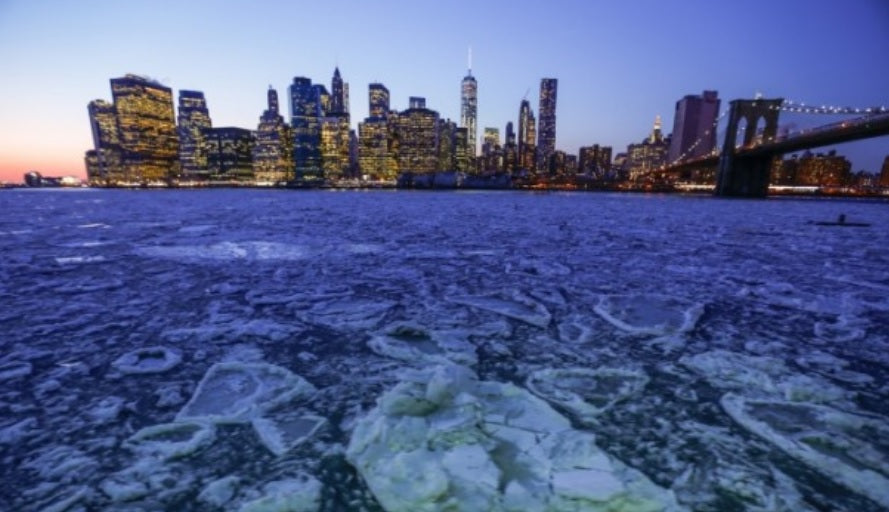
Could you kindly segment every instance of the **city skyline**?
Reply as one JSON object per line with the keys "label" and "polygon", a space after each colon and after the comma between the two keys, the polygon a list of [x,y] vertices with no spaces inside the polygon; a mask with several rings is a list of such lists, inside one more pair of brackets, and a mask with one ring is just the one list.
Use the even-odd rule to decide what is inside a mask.
{"label": "city skyline", "polygon": [[[503,129],[509,121],[518,126],[518,107],[524,97],[536,108],[536,87],[542,76],[559,79],[556,148],[576,155],[580,147],[601,144],[619,152],[646,136],[655,115],[661,115],[665,127],[672,127],[675,102],[687,95],[717,89],[720,99],[751,98],[756,93],[804,102],[878,107],[886,102],[889,74],[879,63],[889,50],[889,5],[861,0],[837,7],[790,2],[769,8],[767,16],[757,12],[758,3],[712,7],[699,2],[667,7],[643,2],[641,15],[614,6],[561,3],[543,11],[494,3],[473,11],[469,20],[457,5],[446,8],[423,7],[418,15],[429,23],[413,25],[406,5],[386,3],[375,13],[363,5],[345,2],[341,40],[321,37],[327,14],[295,35],[281,31],[285,24],[275,19],[259,22],[260,12],[222,4],[191,3],[180,8],[203,23],[174,43],[149,30],[163,20],[165,2],[127,6],[94,4],[84,7],[53,3],[52,14],[24,2],[7,2],[0,9],[0,41],[14,72],[4,87],[0,141],[0,180],[20,181],[25,170],[84,176],[83,150],[92,146],[86,103],[106,96],[108,78],[132,72],[152,75],[172,90],[202,90],[215,125],[253,129],[266,106],[268,84],[284,94],[294,77],[306,76],[325,84],[337,66],[351,86],[352,129],[368,114],[363,92],[370,82],[384,83],[391,93],[392,109],[405,110],[410,96],[421,96],[444,118],[460,121],[460,79],[466,72],[465,51],[470,44],[473,49],[473,76],[478,78],[478,125]],[[877,172],[889,146],[883,138],[836,147],[853,161],[853,169]],[[500,12],[512,26],[540,26],[549,37],[526,42],[487,22]],[[275,34],[282,34],[299,58],[266,57]],[[718,23],[735,25],[726,16],[732,14],[760,29],[726,36]],[[402,22],[405,33],[370,34],[363,24]],[[854,30],[836,21],[841,14],[861,22]],[[695,27],[693,43],[677,42],[677,35]],[[117,22],[137,15],[146,22],[136,26]],[[621,29],[611,28],[607,20],[633,20]],[[801,125],[807,121],[784,114],[781,121]],[[588,27],[575,18],[595,14]],[[836,118],[812,118],[812,125],[824,124]],[[287,12],[291,7],[275,4],[275,10]],[[364,36],[372,44],[354,44]],[[314,43],[320,51],[305,52]]]}

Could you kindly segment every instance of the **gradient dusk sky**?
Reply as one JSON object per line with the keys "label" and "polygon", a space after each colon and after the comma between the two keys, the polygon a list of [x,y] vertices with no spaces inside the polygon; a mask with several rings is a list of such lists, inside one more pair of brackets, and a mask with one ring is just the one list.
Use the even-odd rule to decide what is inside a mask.
{"label": "gradient dusk sky", "polygon": [[[716,88],[721,99],[752,98],[756,93],[819,105],[889,107],[889,0],[715,0],[553,1],[336,1],[100,1],[0,0],[0,61],[3,65],[0,100],[0,180],[20,182],[25,171],[35,169],[46,175],[85,175],[83,154],[92,147],[86,104],[95,98],[111,99],[109,79],[131,73],[151,76],[173,89],[204,90],[214,126],[236,126],[255,129],[270,85],[276,87],[285,105],[287,87],[296,75],[329,85],[336,64],[350,86],[353,127],[367,115],[367,83],[379,80],[390,89],[393,109],[407,109],[408,96],[421,96],[444,117],[459,121],[460,82],[467,70],[467,47],[472,46],[473,73],[479,81],[479,129],[517,123],[519,104],[526,92],[536,114],[540,77],[558,77],[557,147],[571,153],[594,142],[613,146],[615,154],[648,135],[655,116],[662,115],[665,133],[672,130],[674,104],[682,96]],[[889,136],[836,147],[853,161],[853,169],[877,172],[889,149]],[[782,114],[782,122],[802,127],[829,123],[843,118]]]}

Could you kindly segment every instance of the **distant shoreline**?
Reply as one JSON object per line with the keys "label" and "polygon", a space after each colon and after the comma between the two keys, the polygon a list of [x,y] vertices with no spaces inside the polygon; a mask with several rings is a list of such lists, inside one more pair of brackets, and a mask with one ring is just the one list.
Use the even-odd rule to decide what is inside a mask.
{"label": "distant shoreline", "polygon": [[[684,188],[663,186],[643,187],[616,186],[612,187],[540,186],[522,186],[500,187],[493,186],[407,187],[390,184],[356,185],[288,185],[274,186],[251,184],[227,184],[177,185],[89,186],[54,186],[32,187],[22,184],[8,184],[0,185],[0,190],[149,190],[155,191],[180,190],[235,190],[239,189],[297,191],[316,190],[339,191],[365,191],[382,190],[446,192],[453,191],[506,191],[539,193],[544,192],[620,193],[633,194],[709,196],[714,195],[714,189],[703,186]],[[844,190],[822,189],[814,187],[794,187],[795,189],[786,188],[770,189],[767,197],[849,198],[864,198],[889,199],[889,188],[877,188],[869,190]]]}

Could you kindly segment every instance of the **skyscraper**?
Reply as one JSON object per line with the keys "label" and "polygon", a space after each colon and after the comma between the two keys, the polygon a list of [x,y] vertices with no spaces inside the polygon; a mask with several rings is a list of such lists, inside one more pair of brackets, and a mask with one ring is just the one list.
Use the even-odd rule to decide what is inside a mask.
{"label": "skyscraper", "polygon": [[[397,118],[397,134],[396,138],[398,145],[397,152],[399,172],[410,172],[418,174],[429,174],[437,171],[439,158],[438,151],[438,139],[439,117],[438,112],[422,107],[420,108],[412,108],[400,113]],[[425,105],[425,100],[421,103]]]}
{"label": "skyscraper", "polygon": [[293,180],[293,171],[292,150],[293,142],[290,129],[279,112],[279,104],[277,92],[270,86],[267,95],[268,108],[262,113],[256,132],[255,141],[253,149],[253,170],[255,178],[258,182],[269,183],[279,183]]}
{"label": "skyscraper", "polygon": [[254,177],[252,163],[253,133],[249,130],[237,127],[218,127],[205,130],[204,135],[204,147],[206,152],[210,179],[216,181],[239,182],[253,181]]}
{"label": "skyscraper", "polygon": [[100,99],[89,102],[88,110],[94,147],[87,155],[89,181],[97,185],[104,185],[113,184],[124,180],[117,124],[116,114],[113,104]]}
{"label": "skyscraper", "polygon": [[295,77],[289,89],[290,97],[291,121],[293,141],[293,154],[295,175],[296,179],[318,179],[322,178],[321,169],[320,140],[320,121],[322,114],[322,105],[319,88],[313,87],[310,79],[303,77]]}
{"label": "skyscraper", "polygon": [[362,174],[373,180],[395,180],[398,175],[396,148],[397,144],[393,136],[395,119],[390,119],[389,90],[382,83],[371,83],[368,87],[369,115],[363,122],[359,123],[358,152],[359,167]]}
{"label": "skyscraper", "polygon": [[720,104],[717,91],[706,90],[700,95],[687,95],[676,103],[672,138],[666,162],[675,162],[681,158],[690,159],[708,154],[716,147],[716,129],[714,125],[717,121]]}
{"label": "skyscraper", "polygon": [[346,113],[347,111],[344,82],[341,77],[338,67],[336,67],[334,73],[331,84],[331,93],[330,112],[335,114]]}
{"label": "skyscraper", "polygon": [[390,109],[390,94],[388,89],[381,83],[371,83],[369,86],[369,118],[382,118],[386,117]]}
{"label": "skyscraper", "polygon": [[136,75],[128,74],[123,77],[110,80],[121,150],[124,180],[131,183],[160,182],[179,175],[179,141],[176,128],[172,93],[171,89],[153,80]]}
{"label": "skyscraper", "polygon": [[467,128],[469,140],[470,151],[473,157],[477,154],[477,140],[476,136],[477,128],[477,82],[471,73],[471,49],[469,49],[468,70],[467,75],[463,78],[461,86],[461,126]]}
{"label": "skyscraper", "polygon": [[535,168],[536,129],[534,114],[527,99],[523,99],[520,105],[518,132],[518,164],[521,169],[527,170],[531,170]]}
{"label": "skyscraper", "polygon": [[537,146],[538,158],[538,170],[546,169],[548,160],[555,151],[556,141],[556,112],[557,90],[557,79],[553,78],[542,78],[540,87],[538,117],[539,115],[538,138]]}
{"label": "skyscraper", "polygon": [[204,135],[206,130],[212,127],[207,105],[203,91],[179,90],[178,116],[179,156],[182,178],[190,180],[205,180],[209,178],[207,156],[204,150]]}
{"label": "skyscraper", "polygon": [[349,171],[350,119],[346,96],[346,87],[336,66],[332,79],[329,106],[321,120],[320,131],[320,147],[322,171],[325,178],[335,180],[345,178]]}

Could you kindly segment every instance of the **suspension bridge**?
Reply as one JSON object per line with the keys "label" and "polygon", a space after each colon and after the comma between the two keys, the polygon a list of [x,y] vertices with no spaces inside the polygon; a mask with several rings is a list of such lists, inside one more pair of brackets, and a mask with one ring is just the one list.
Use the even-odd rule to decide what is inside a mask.
{"label": "suspension bridge", "polygon": [[[721,151],[693,157],[694,151],[705,139],[712,138],[710,129],[681,156],[659,169],[657,174],[661,176],[675,175],[694,169],[716,169],[716,195],[730,197],[763,197],[767,195],[773,161],[787,153],[875,137],[889,135],[889,109],[882,107],[859,108],[828,106],[810,106],[781,98],[773,99],[756,98],[751,100],[743,99],[732,100],[728,109],[718,117],[711,128],[714,132],[723,118],[728,117]],[[827,115],[852,115],[857,116],[817,127],[778,134],[778,120],[781,112]]]}

